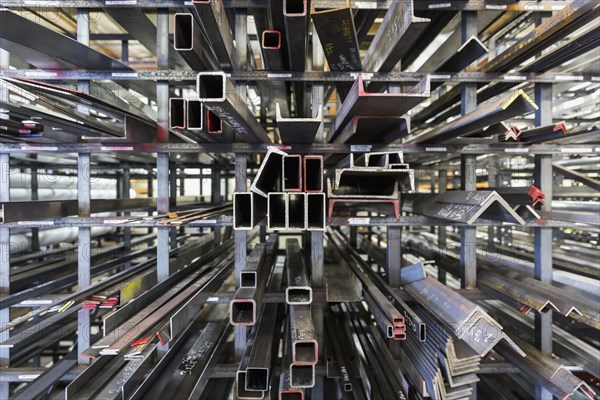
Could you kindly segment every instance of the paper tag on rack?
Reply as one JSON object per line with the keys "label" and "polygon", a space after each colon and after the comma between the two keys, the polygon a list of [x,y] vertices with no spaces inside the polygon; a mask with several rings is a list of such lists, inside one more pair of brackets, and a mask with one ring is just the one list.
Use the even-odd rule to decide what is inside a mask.
{"label": "paper tag on rack", "polygon": [[209,220],[197,220],[196,222],[200,224],[205,224],[209,225],[212,224],[216,224],[218,220],[212,219]]}
{"label": "paper tag on rack", "polygon": [[348,221],[349,225],[369,225],[370,223],[370,218],[368,217],[356,218],[358,217],[354,217],[352,218],[348,218]]}
{"label": "paper tag on rack", "polygon": [[350,148],[351,152],[367,152],[371,151],[372,147],[371,145],[351,145]]}
{"label": "paper tag on rack", "polygon": [[42,226],[40,225],[48,226],[52,226],[54,225],[54,221],[18,221],[17,224],[23,226],[31,225],[36,226]]}
{"label": "paper tag on rack", "polygon": [[593,149],[591,148],[561,148],[561,152],[564,153],[576,153],[574,154],[581,153],[589,153],[593,151]]}
{"label": "paper tag on rack", "polygon": [[103,151],[133,151],[133,147],[132,146],[128,146],[112,147],[102,146],[101,149]]}
{"label": "paper tag on rack", "polygon": [[426,147],[426,152],[446,152],[447,150],[447,148],[445,147]]}
{"label": "paper tag on rack", "polygon": [[529,152],[529,148],[522,148],[518,147],[520,148],[505,148],[505,152],[508,153],[527,153]]}
{"label": "paper tag on rack", "polygon": [[120,224],[129,222],[129,220],[127,219],[108,219],[103,221],[104,224]]}

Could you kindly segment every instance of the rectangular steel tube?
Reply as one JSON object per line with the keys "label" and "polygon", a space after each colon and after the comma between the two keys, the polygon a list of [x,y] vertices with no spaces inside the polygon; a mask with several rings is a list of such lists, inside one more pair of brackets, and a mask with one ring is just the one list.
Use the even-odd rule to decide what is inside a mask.
{"label": "rectangular steel tube", "polygon": [[306,209],[306,193],[286,193],[286,204],[287,208],[286,213],[286,224],[288,229],[298,229],[302,230],[306,229],[305,223],[306,223],[305,213]]}
{"label": "rectangular steel tube", "polygon": [[326,222],[326,201],[324,193],[307,193],[306,210],[305,214],[306,220],[305,225],[307,230],[324,230]]}
{"label": "rectangular steel tube", "polygon": [[252,192],[236,192],[234,195],[233,214],[234,224],[234,229],[250,230],[263,220],[267,212],[267,202],[265,198]]}
{"label": "rectangular steel tube", "polygon": [[280,71],[284,69],[284,65],[282,53],[281,41],[282,37],[281,32],[274,30],[265,30],[262,32],[261,43],[261,48],[263,56],[264,64],[265,69],[273,71]]}
{"label": "rectangular steel tube", "polygon": [[210,109],[223,120],[234,129],[235,133],[249,143],[271,143],[272,141],[249,108],[244,100],[240,96],[229,79],[228,80],[224,72],[200,72],[197,76],[197,92],[199,100],[203,102],[205,106]]}
{"label": "rectangular steel tube", "polygon": [[297,239],[288,239],[286,242],[286,270],[287,276],[286,303],[292,305],[305,305],[312,303],[312,289],[308,277],[306,266],[304,262],[300,246]]}
{"label": "rectangular steel tube", "polygon": [[268,228],[269,230],[280,229],[287,229],[287,197],[285,193],[272,192],[268,194],[268,209],[267,214]]}
{"label": "rectangular steel tube", "polygon": [[307,0],[283,0],[283,13],[287,44],[289,55],[289,62],[290,70],[295,71],[305,71],[305,66],[308,30]]}
{"label": "rectangular steel tube", "polygon": [[195,69],[217,69],[218,65],[211,48],[206,41],[203,36],[199,26],[191,13],[176,13],[174,16],[174,37],[173,46],[181,55],[190,66]]}
{"label": "rectangular steel tube", "polygon": [[169,127],[172,129],[186,129],[187,115],[186,117],[187,109],[187,101],[182,98],[169,98]]}
{"label": "rectangular steel tube", "polygon": [[186,100],[187,108],[186,112],[187,120],[187,129],[190,130],[195,131],[195,130],[199,131],[203,129],[204,115],[204,108],[201,102],[197,100]]}
{"label": "rectangular steel tube", "polygon": [[259,194],[265,197],[271,192],[276,192],[280,190],[282,173],[283,157],[288,154],[275,148],[269,148],[251,185],[251,191]]}
{"label": "rectangular steel tube", "polygon": [[311,192],[323,192],[323,156],[310,156],[306,155],[308,156],[304,156],[304,191],[308,193]]}
{"label": "rectangular steel tube", "polygon": [[302,183],[302,155],[284,155],[282,161],[283,189],[283,191],[289,191],[298,192],[302,191],[303,186]]}

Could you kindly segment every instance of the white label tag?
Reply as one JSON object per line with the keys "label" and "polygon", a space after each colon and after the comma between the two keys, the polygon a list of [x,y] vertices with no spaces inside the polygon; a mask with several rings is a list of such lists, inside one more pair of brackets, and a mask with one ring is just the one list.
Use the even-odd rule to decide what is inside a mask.
{"label": "white label tag", "polygon": [[355,8],[362,9],[376,9],[377,5],[375,2],[361,1],[356,1],[355,4]]}
{"label": "white label tag", "polygon": [[447,150],[447,148],[445,147],[426,147],[426,152],[446,152]]}
{"label": "white label tag", "polygon": [[21,380],[30,380],[38,378],[41,375],[39,374],[29,374],[25,375],[18,375],[18,379]]}
{"label": "white label tag", "polygon": [[291,78],[293,74],[289,73],[267,73],[267,77],[270,78]]}
{"label": "white label tag", "polygon": [[591,148],[561,148],[561,152],[564,153],[588,153],[593,151],[593,149]]}
{"label": "white label tag", "polygon": [[371,150],[372,146],[370,145],[351,145],[351,152],[368,152]]}
{"label": "white label tag", "polygon": [[447,74],[431,74],[430,77],[430,79],[440,79],[447,80],[451,78],[451,75]]}
{"label": "white label tag", "polygon": [[112,147],[110,147],[102,146],[101,149],[103,151],[133,151],[133,147],[131,146]]}
{"label": "white label tag", "polygon": [[209,220],[197,220],[196,222],[200,224],[216,224],[217,221],[215,219],[211,219]]}
{"label": "white label tag", "polygon": [[451,3],[440,3],[438,4],[429,4],[428,7],[430,9],[449,8],[451,5]]}
{"label": "white label tag", "polygon": [[508,80],[515,80],[524,81],[528,78],[526,76],[516,75],[505,75],[503,78],[503,79]]}
{"label": "white label tag", "polygon": [[50,226],[54,225],[54,221],[18,221],[17,224],[20,225],[24,226],[31,225],[43,225]]}
{"label": "white label tag", "polygon": [[577,81],[581,81],[585,78],[582,76],[578,76],[560,75],[556,75],[555,78],[557,80],[566,81],[570,81],[572,80]]}
{"label": "white label tag", "polygon": [[494,10],[503,10],[507,8],[507,5],[498,5],[486,4],[485,8],[487,9]]}
{"label": "white label tag", "polygon": [[510,153],[527,153],[529,152],[529,148],[507,148],[506,147],[505,152]]}
{"label": "white label tag", "polygon": [[105,5],[135,5],[137,4],[137,0],[106,0],[105,3]]}
{"label": "white label tag", "polygon": [[112,75],[110,76],[117,77],[132,77],[134,78],[138,77],[138,73],[136,72],[114,72],[110,74]]}
{"label": "white label tag", "polygon": [[106,224],[118,224],[125,223],[129,221],[128,219],[111,219],[107,220],[104,220],[103,223]]}
{"label": "white label tag", "polygon": [[50,146],[51,147],[33,146],[23,146],[20,148],[24,151],[57,151],[58,149],[58,147],[54,147]]}
{"label": "white label tag", "polygon": [[370,223],[370,218],[366,217],[367,218],[359,218],[353,217],[355,218],[349,218],[348,221],[349,225],[369,225]]}
{"label": "white label tag", "polygon": [[207,298],[207,302],[218,302],[219,300],[219,298],[217,297],[211,296],[213,297],[209,297]]}
{"label": "white label tag", "polygon": [[48,304],[52,304],[52,300],[48,299],[28,299],[30,300],[25,300],[20,303],[20,304],[25,305],[29,305]]}
{"label": "white label tag", "polygon": [[25,74],[26,76],[31,77],[56,77],[57,75],[57,73],[56,72],[46,71],[26,71]]}

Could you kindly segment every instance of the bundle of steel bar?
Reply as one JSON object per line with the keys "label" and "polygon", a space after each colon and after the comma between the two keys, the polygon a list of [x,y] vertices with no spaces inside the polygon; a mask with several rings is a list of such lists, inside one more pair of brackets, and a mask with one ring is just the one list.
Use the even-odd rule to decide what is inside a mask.
{"label": "bundle of steel bar", "polygon": [[331,143],[340,135],[346,126],[355,116],[374,117],[401,117],[417,105],[430,96],[430,84],[429,75],[425,76],[419,83],[405,93],[368,93],[365,89],[363,79],[360,73],[356,79],[348,95],[344,101],[337,114],[328,139]]}
{"label": "bundle of steel bar", "polygon": [[550,391],[554,396],[563,399],[580,396],[589,399],[596,399],[596,392],[586,383],[577,377],[563,365],[551,356],[544,355],[540,351],[530,344],[522,340],[516,339],[517,344],[524,350],[526,357],[522,357],[514,352],[513,349],[505,344],[499,345],[496,350],[503,357],[511,362],[532,379],[542,382],[544,387]]}
{"label": "bundle of steel bar", "polygon": [[363,292],[367,301],[375,310],[373,313],[380,328],[385,333],[386,337],[396,340],[404,340],[406,337],[405,331],[406,331],[405,319],[403,313],[408,316],[410,312],[408,307],[403,301],[397,305],[403,310],[398,310],[394,304],[393,305],[383,292],[369,277],[363,266],[364,262],[353,250],[349,252],[338,232],[330,231],[329,236],[337,251],[344,261],[352,270],[361,282],[363,286]]}
{"label": "bundle of steel bar", "polygon": [[381,152],[379,153],[367,153],[363,156],[357,158],[351,153],[349,168],[336,168],[334,178],[329,180],[328,192],[329,204],[329,217],[333,213],[335,205],[341,203],[353,205],[357,208],[380,211],[383,205],[392,204],[395,217],[399,217],[399,191],[414,190],[414,170],[408,168],[408,164],[404,163],[402,152]]}
{"label": "bundle of steel bar", "polygon": [[533,112],[539,108],[521,89],[496,101],[481,105],[474,111],[456,119],[451,122],[433,129],[424,133],[413,136],[407,139],[405,143],[442,143],[449,140],[475,132],[483,128],[517,116]]}
{"label": "bundle of steel bar", "polygon": [[454,221],[459,221],[468,224],[472,224],[480,218],[513,223],[524,225],[524,221],[496,191],[449,191],[441,194],[407,194],[403,197],[402,206],[402,211],[417,213],[431,217]]}
{"label": "bundle of steel bar", "polygon": [[407,356],[412,367],[409,371],[408,378],[414,388],[419,388],[421,396],[427,393],[433,398],[442,399],[460,398],[468,396],[473,392],[473,384],[477,383],[479,379],[476,374],[479,370],[481,357],[470,348],[445,330],[426,309],[420,306],[415,306],[415,310],[426,322],[428,326],[428,340],[424,343],[419,343],[412,337],[402,344],[402,352]]}
{"label": "bundle of steel bar", "polygon": [[[586,291],[586,295],[577,295],[570,284],[562,284],[561,287],[537,280],[530,276],[532,269],[531,262],[515,261],[517,254],[521,260],[523,256],[523,251],[512,254],[506,254],[496,253],[492,256],[488,253],[477,251],[477,263],[486,269],[482,272],[485,286],[496,286],[495,291],[501,290],[503,286],[498,286],[487,278],[494,274],[496,280],[500,280],[504,286],[510,286],[510,290],[502,292],[501,300],[511,299],[509,304],[521,306],[522,305],[546,312],[553,308],[557,309],[560,314],[598,329],[600,325],[600,313],[590,305],[589,299],[590,293]],[[410,251],[423,257],[436,260],[436,264],[448,271],[453,271],[451,265],[457,265],[460,258],[458,253],[447,250],[442,253],[431,243],[409,236],[405,239]],[[457,246],[456,242],[448,240],[448,244]],[[556,278],[560,276],[555,272]]]}
{"label": "bundle of steel bar", "polygon": [[[236,388],[237,397],[241,399],[248,398],[263,398],[265,394],[269,392],[272,372],[272,367],[277,356],[277,351],[279,344],[282,320],[281,316],[282,308],[278,303],[260,304],[261,311],[255,325],[249,333],[245,351],[239,364],[236,376]],[[268,288],[269,292],[277,292],[281,288],[283,273],[281,266],[275,266],[269,280]]]}
{"label": "bundle of steel bar", "polygon": [[402,269],[402,281],[404,288],[419,304],[426,306],[428,310],[453,331],[454,335],[461,339],[475,351],[482,356],[486,355],[493,347],[503,339],[517,352],[524,356],[523,353],[506,334],[502,332],[502,327],[483,310],[475,304],[461,296],[445,285],[426,275],[421,262]]}

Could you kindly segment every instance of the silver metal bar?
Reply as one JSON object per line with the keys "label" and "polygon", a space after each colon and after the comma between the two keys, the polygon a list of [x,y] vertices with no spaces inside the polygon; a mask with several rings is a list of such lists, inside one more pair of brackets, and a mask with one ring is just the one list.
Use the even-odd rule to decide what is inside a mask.
{"label": "silver metal bar", "polygon": [[245,102],[240,96],[229,79],[226,76],[224,72],[200,72],[197,76],[197,90],[198,98],[205,106],[211,110],[234,129],[235,133],[249,143],[272,143],[272,141],[267,135],[264,129],[258,122],[256,118],[247,106]]}

